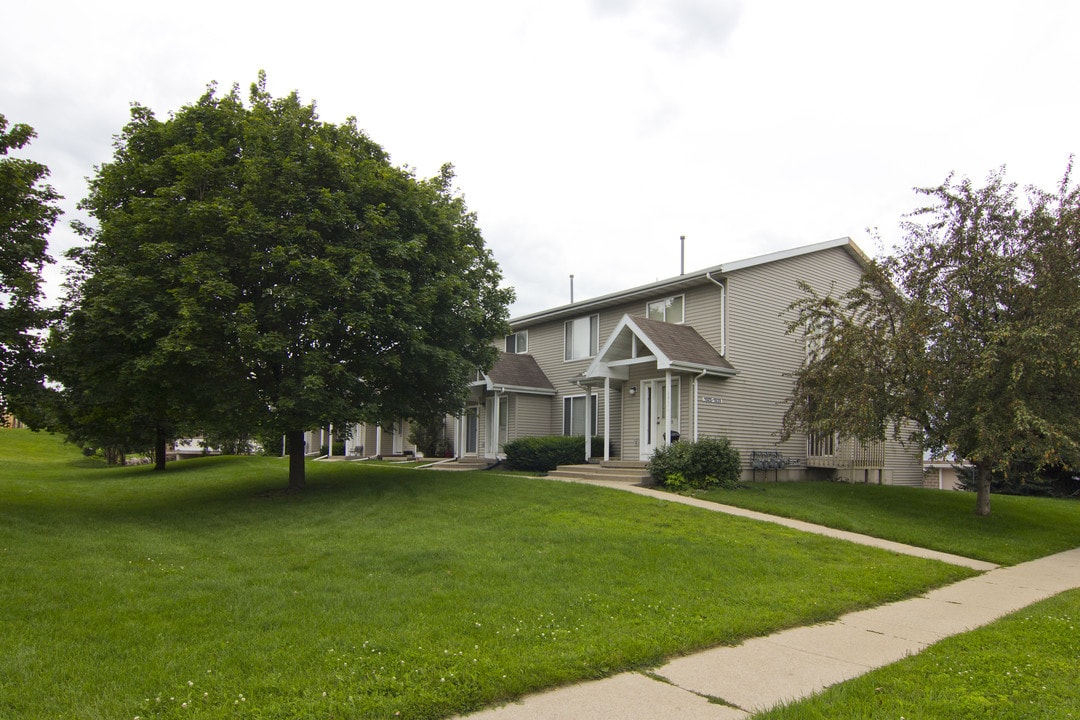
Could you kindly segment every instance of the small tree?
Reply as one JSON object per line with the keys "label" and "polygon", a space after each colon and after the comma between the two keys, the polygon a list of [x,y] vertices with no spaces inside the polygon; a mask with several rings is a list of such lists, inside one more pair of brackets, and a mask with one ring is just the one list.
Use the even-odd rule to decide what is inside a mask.
{"label": "small tree", "polygon": [[29,125],[17,124],[8,129],[8,120],[0,113],[0,417],[13,409],[26,419],[36,403],[36,392],[41,386],[40,332],[48,322],[49,315],[39,307],[42,267],[51,261],[46,252],[48,235],[61,213],[56,203],[61,197],[48,185],[42,183],[49,173],[47,166],[27,159],[10,157],[8,153],[25,147],[37,135]]}
{"label": "small tree", "polygon": [[788,331],[807,331],[809,346],[820,349],[797,374],[784,428],[788,436],[797,429],[880,442],[890,432],[911,439],[939,452],[947,448],[974,465],[977,479],[976,514],[990,514],[990,479],[995,470],[1006,472],[1017,461],[1035,458],[1040,465],[1076,468],[1080,462],[1080,302],[1080,191],[1070,183],[1071,164],[1055,194],[1029,187],[1026,207],[1017,202],[1015,185],[1005,183],[1003,170],[991,175],[986,186],[978,189],[967,179],[920,191],[933,201],[905,222],[905,243],[891,257],[869,266],[857,288],[836,298],[818,294],[804,283],[805,296],[790,307],[796,313]]}
{"label": "small tree", "polygon": [[[426,181],[390,164],[388,155],[357,128],[354,118],[340,125],[326,123],[294,93],[281,99],[269,96],[262,73],[244,103],[237,88],[220,97],[213,86],[200,99],[161,122],[149,109],[137,106],[117,142],[113,161],[99,168],[83,205],[98,223],[85,231],[90,245],[77,253],[67,317],[55,344],[66,389],[91,404],[100,397],[110,424],[151,423],[166,433],[288,436],[290,489],[304,488],[304,430],[455,412],[464,404],[467,385],[478,367],[489,368],[497,355],[489,340],[504,334],[512,290],[499,287],[501,276],[465,203],[453,190],[451,166]],[[120,387],[107,386],[107,373],[85,373],[83,359],[105,340],[112,344],[125,381]]]}

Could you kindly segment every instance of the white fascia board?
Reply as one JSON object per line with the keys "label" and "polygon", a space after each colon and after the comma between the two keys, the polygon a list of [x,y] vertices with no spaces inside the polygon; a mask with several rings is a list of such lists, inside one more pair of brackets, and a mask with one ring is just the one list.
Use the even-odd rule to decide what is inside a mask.
{"label": "white fascia board", "polygon": [[585,377],[616,377],[607,362],[603,359],[621,333],[628,328],[652,353],[659,369],[664,369],[670,365],[670,361],[651,340],[646,337],[630,315],[624,314],[584,374]]}
{"label": "white fascia board", "polygon": [[714,366],[698,365],[682,363],[672,363],[669,369],[697,373],[704,372],[709,375],[725,377],[733,377],[737,375],[738,371],[734,369]]}
{"label": "white fascia board", "polygon": [[869,264],[870,259],[848,236],[805,246],[798,247],[727,263],[721,266],[719,272],[726,273],[814,253],[835,248],[845,248],[864,266]]}
{"label": "white fascia board", "polygon": [[[516,386],[500,384],[496,386],[499,393],[512,393],[523,394],[546,395],[553,396],[557,394],[557,390],[553,389],[531,387],[527,386]],[[494,386],[488,389],[496,390]]]}
{"label": "white fascia board", "polygon": [[848,236],[739,260],[715,266],[602,296],[509,319],[512,328],[525,328],[543,322],[593,313],[602,307],[627,301],[638,297],[655,296],[661,291],[687,287],[710,281],[710,277],[720,278],[729,273],[743,269],[835,248],[845,248],[862,267],[868,266],[872,260]]}

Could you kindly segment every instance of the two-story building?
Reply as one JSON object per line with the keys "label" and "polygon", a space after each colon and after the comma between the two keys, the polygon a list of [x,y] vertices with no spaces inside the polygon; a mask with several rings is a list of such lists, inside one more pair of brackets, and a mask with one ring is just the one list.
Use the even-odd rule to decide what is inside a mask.
{"label": "two-story building", "polygon": [[796,283],[803,280],[822,292],[841,293],[857,284],[868,259],[850,239],[843,238],[729,263],[511,319],[512,334],[504,339],[499,359],[489,373],[478,375],[469,404],[453,424],[455,452],[463,457],[497,458],[505,441],[526,436],[561,434],[604,437],[605,456],[592,461],[647,461],[653,451],[673,439],[726,436],[741,453],[747,479],[755,473],[750,461],[755,450],[781,454],[787,464],[783,470],[768,470],[768,478],[836,477],[850,480],[918,485],[923,481],[920,449],[892,441],[869,447],[841,438],[811,438],[800,434],[781,442],[780,431],[795,372],[806,359],[807,347],[803,334],[787,332],[790,304],[802,295]]}

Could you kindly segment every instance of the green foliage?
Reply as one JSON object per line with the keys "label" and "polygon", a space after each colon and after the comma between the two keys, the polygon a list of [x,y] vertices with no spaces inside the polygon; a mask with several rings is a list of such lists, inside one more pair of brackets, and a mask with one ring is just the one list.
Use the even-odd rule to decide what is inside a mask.
{"label": "green foliage", "polygon": [[[387,153],[359,130],[353,118],[338,126],[319,120],[313,104],[303,104],[295,92],[281,99],[269,96],[262,73],[244,103],[237,88],[221,97],[213,86],[198,100],[161,121],[146,107],[134,106],[131,121],[116,139],[114,160],[99,167],[83,205],[98,225],[82,229],[89,245],[74,252],[66,317],[53,340],[57,378],[64,384],[69,426],[90,437],[102,431],[133,444],[150,432],[279,436],[314,428],[407,417],[426,417],[459,410],[476,367],[490,367],[497,355],[489,340],[503,334],[511,290],[500,287],[501,274],[462,198],[454,192],[449,164],[433,179],[418,179],[408,170],[391,166]],[[302,487],[304,466],[295,442],[290,486]]]}
{"label": "green foliage", "polygon": [[429,458],[444,457],[448,455],[452,449],[446,436],[444,420],[441,416],[427,421],[414,420],[410,424],[410,433],[408,439],[424,456]]}
{"label": "green foliage", "polygon": [[39,307],[42,266],[52,261],[46,253],[48,235],[61,213],[56,204],[60,197],[51,186],[42,183],[49,173],[47,167],[28,159],[9,157],[9,152],[23,148],[37,135],[29,125],[17,124],[10,127],[4,115],[0,114],[0,418],[10,409],[30,423],[38,419],[36,406],[42,381],[39,330],[45,327],[50,315]]}
{"label": "green foliage", "polygon": [[932,204],[915,212],[905,224],[905,243],[886,259],[869,265],[858,287],[837,297],[823,296],[804,283],[805,297],[793,304],[789,332],[805,332],[812,356],[798,374],[784,426],[786,436],[800,429],[820,435],[836,433],[866,441],[883,440],[889,432],[922,442],[934,451],[948,450],[973,463],[978,473],[977,514],[989,514],[990,473],[1005,470],[1016,460],[1033,461],[1042,466],[1080,467],[1080,299],[1080,190],[1070,182],[1071,165],[1055,193],[1029,188],[1025,207],[1018,202],[1015,185],[1005,183],[1003,170],[991,175],[986,186],[979,189],[966,179],[923,190]]}
{"label": "green foliage", "polygon": [[[343,440],[342,442],[335,442],[333,445],[333,455],[340,457],[345,455],[345,444]],[[325,456],[329,454],[330,449],[331,449],[329,445],[322,445],[320,448],[320,454]]]}
{"label": "green foliage", "polygon": [[[584,462],[584,436],[540,436],[521,438],[507,442],[503,447],[509,467],[516,470],[547,472],[555,469],[560,465],[580,464]],[[593,437],[591,443],[592,457],[603,457],[603,438]]]}
{"label": "green foliage", "polygon": [[[1032,461],[1016,460],[1011,463],[1006,471],[994,470],[991,476],[991,492],[997,494],[1053,497],[1058,498],[1080,498],[1080,474],[1076,471],[1057,466],[1048,467],[1037,465]],[[964,490],[973,491],[978,488],[978,479],[974,468],[969,467],[959,468],[959,487]]]}
{"label": "green foliage", "polygon": [[648,469],[653,478],[660,484],[673,491],[682,491],[692,489],[703,489],[716,486],[729,487],[738,487],[741,471],[741,461],[739,453],[726,438],[702,438],[697,441],[677,442],[658,448],[649,460]]}

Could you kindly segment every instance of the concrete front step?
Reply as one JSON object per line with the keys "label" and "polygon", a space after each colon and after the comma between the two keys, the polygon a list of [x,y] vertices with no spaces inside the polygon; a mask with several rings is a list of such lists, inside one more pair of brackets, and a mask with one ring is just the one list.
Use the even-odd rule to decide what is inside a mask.
{"label": "concrete front step", "polygon": [[438,462],[428,467],[428,469],[446,471],[455,471],[486,470],[497,464],[497,461],[484,458],[460,458],[453,460]]}
{"label": "concrete front step", "polygon": [[609,462],[602,465],[590,464],[560,466],[555,470],[548,473],[548,477],[594,480],[639,484],[652,484],[652,479],[648,472],[640,465],[618,466],[612,466]]}

